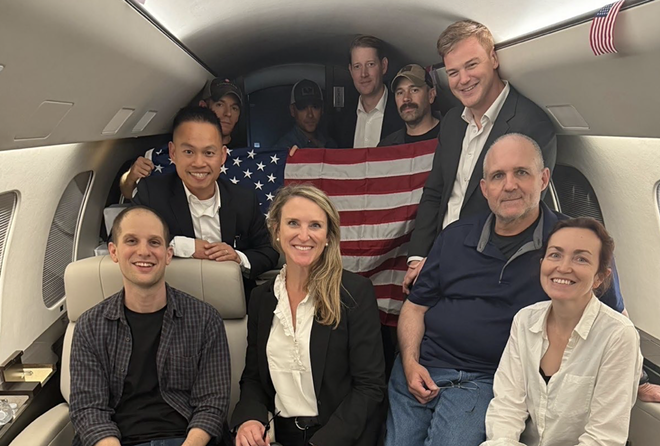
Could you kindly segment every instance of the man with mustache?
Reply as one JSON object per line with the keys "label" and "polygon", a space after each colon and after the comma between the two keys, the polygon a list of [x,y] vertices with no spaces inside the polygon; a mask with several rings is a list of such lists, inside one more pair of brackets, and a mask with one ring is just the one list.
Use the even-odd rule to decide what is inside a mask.
{"label": "man with mustache", "polygon": [[409,293],[409,288],[419,273],[435,239],[441,230],[456,220],[488,210],[487,202],[479,188],[485,151],[500,136],[511,133],[519,133],[529,136],[538,143],[542,151],[544,164],[552,173],[556,158],[556,136],[553,124],[544,111],[501,78],[498,72],[499,60],[495,51],[493,36],[485,25],[469,20],[462,20],[451,25],[440,35],[437,46],[438,51],[444,62],[450,89],[464,106],[450,109],[443,118],[432,170],[425,185],[409,247],[408,269],[403,284],[404,293]]}
{"label": "man with mustache", "polygon": [[379,146],[389,146],[412,143],[437,138],[441,122],[432,115],[431,106],[436,97],[436,91],[429,73],[418,64],[410,64],[405,66],[398,72],[391,85],[392,92],[394,93],[396,105],[400,116],[405,123],[405,127],[389,135],[380,141]]}

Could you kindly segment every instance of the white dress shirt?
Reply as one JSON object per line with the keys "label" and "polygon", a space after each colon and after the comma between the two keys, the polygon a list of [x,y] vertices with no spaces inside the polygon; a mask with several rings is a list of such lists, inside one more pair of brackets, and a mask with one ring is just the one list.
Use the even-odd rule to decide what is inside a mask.
{"label": "white dress shirt", "polygon": [[494,397],[489,406],[486,417],[486,431],[488,440],[480,446],[624,446],[627,439],[631,410],[635,401],[643,359],[640,352],[639,334],[630,320],[605,305],[593,296],[573,332],[565,349],[559,370],[551,377],[547,386],[539,372],[541,359],[549,347],[546,329],[551,302],[545,301],[522,309],[514,318],[510,336],[494,379]]}
{"label": "white dress shirt", "polygon": [[385,86],[382,96],[374,109],[367,113],[362,104],[362,97],[358,100],[356,125],[354,139],[354,148],[376,147],[380,141],[383,122],[388,96],[388,90]]}
{"label": "white dress shirt", "polygon": [[507,81],[504,81],[505,87],[482,117],[480,121],[481,129],[479,129],[471,111],[466,107],[461,115],[463,120],[468,123],[462,145],[462,149],[455,179],[450,198],[448,202],[448,207],[443,220],[442,228],[459,219],[460,213],[463,203],[469,182],[477,162],[494,125],[494,123],[510,91],[510,87]]}
{"label": "white dress shirt", "polygon": [[[218,184],[215,182],[215,192],[212,198],[204,200],[199,199],[183,184],[184,189],[187,199],[194,229],[195,238],[191,238],[183,236],[174,236],[170,245],[176,257],[191,258],[195,251],[195,239],[200,239],[212,243],[222,242],[219,214],[219,210],[221,206],[221,199]],[[236,251],[240,259],[241,268],[244,273],[248,273],[251,267],[250,263],[244,253],[237,250]]]}
{"label": "white dress shirt", "polygon": [[286,288],[286,264],[274,281],[274,294],[278,301],[275,311],[266,349],[270,375],[275,389],[275,412],[280,412],[280,416],[289,418],[299,416],[318,416],[318,410],[311,366],[310,349],[310,343],[311,331],[315,315],[314,299],[307,295],[299,304],[296,311],[296,325],[294,329],[289,298]]}

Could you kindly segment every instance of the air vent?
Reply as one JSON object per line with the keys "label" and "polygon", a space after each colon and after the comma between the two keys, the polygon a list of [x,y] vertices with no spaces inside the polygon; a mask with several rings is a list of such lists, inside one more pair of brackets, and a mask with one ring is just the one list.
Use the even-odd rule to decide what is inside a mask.
{"label": "air vent", "polygon": [[151,121],[156,115],[158,111],[152,110],[150,110],[145,113],[135,126],[132,131],[132,133],[138,133],[142,132]]}
{"label": "air vent", "polygon": [[65,295],[63,277],[66,266],[74,260],[75,252],[74,252],[77,230],[82,214],[82,207],[91,182],[92,171],[79,173],[67,186],[58,204],[51,226],[47,242],[43,269],[42,284],[43,303],[49,308],[55,306]]}
{"label": "air vent", "polygon": [[569,104],[564,105],[558,105],[546,106],[547,109],[559,124],[563,128],[569,130],[589,130],[589,126],[585,119],[580,114],[575,107]]}
{"label": "air vent", "polygon": [[14,211],[17,200],[17,194],[13,192],[0,194],[0,275],[2,272],[3,256],[8,234]]}
{"label": "air vent", "polygon": [[102,134],[106,135],[111,134],[116,134],[119,130],[133,113],[134,113],[134,109],[127,108],[123,108],[119,110],[102,131]]}

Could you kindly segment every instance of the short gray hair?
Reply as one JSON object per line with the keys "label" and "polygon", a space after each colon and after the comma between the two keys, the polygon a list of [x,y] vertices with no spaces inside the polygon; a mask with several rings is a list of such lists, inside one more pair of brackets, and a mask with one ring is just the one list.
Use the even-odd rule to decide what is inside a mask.
{"label": "short gray hair", "polygon": [[538,143],[532,138],[526,135],[519,133],[509,133],[499,137],[492,143],[488,149],[484,158],[483,165],[483,178],[486,179],[486,167],[490,150],[496,145],[500,142],[505,140],[512,139],[517,139],[527,143],[534,149],[534,161],[537,167],[539,172],[543,170],[545,166],[542,151]]}

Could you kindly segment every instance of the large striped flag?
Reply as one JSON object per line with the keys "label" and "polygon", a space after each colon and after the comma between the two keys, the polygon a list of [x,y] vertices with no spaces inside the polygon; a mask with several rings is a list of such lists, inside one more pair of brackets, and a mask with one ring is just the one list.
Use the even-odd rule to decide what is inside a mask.
{"label": "large striped flag", "polygon": [[592,21],[590,32],[590,44],[593,52],[597,56],[609,53],[617,53],[613,39],[613,35],[616,19],[620,9],[624,2],[623,0],[605,6],[598,11]]}
{"label": "large striped flag", "polygon": [[403,300],[402,283],[407,267],[408,246],[424,184],[431,169],[437,139],[427,141],[389,147],[344,150],[330,149],[301,149],[293,156],[288,158],[285,169],[285,184],[296,183],[311,183],[326,192],[331,198],[340,212],[341,228],[341,249],[344,268],[370,278],[375,286],[382,324],[395,326]]}

